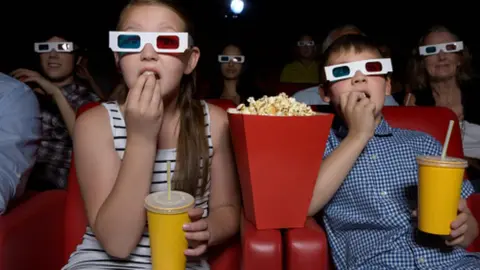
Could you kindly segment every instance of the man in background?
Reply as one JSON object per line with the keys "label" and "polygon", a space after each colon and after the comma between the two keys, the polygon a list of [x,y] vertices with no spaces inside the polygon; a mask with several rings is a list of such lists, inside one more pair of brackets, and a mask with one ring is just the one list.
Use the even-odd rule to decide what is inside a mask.
{"label": "man in background", "polygon": [[296,54],[296,60],[288,64],[283,68],[280,78],[280,82],[287,83],[309,83],[314,84],[319,83],[318,70],[318,64],[315,60],[316,54],[316,45],[314,40],[311,35],[302,35],[297,41],[295,50]]}

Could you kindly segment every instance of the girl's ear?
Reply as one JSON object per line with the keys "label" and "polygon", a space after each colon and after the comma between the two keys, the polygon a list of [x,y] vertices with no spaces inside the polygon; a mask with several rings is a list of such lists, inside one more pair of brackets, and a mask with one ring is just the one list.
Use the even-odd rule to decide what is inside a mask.
{"label": "girl's ear", "polygon": [[200,50],[198,47],[194,47],[190,49],[189,48],[188,61],[187,65],[184,71],[184,74],[189,75],[187,74],[191,74],[196,67],[198,63],[200,56]]}

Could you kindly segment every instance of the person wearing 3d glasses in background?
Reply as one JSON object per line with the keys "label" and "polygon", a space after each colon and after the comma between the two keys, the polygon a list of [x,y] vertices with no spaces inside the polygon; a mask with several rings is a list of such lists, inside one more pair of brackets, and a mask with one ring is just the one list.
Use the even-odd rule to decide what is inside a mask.
{"label": "person wearing 3d glasses in background", "polygon": [[303,35],[296,41],[296,49],[295,51],[297,59],[291,63],[287,64],[283,69],[280,76],[280,82],[289,83],[306,83],[315,84],[319,83],[319,79],[318,64],[315,60],[316,54],[316,45],[314,40],[312,36],[308,35]]}
{"label": "person wearing 3d glasses in background", "polygon": [[234,43],[228,43],[223,49],[221,53],[217,56],[217,60],[220,66],[219,68],[220,74],[217,73],[209,92],[209,98],[218,99],[228,99],[235,103],[235,104],[246,103],[248,98],[252,97],[256,99],[259,98],[263,95],[262,91],[255,86],[253,77],[248,65],[247,64],[247,58],[241,49],[240,46]]}
{"label": "person wearing 3d glasses in background", "polygon": [[414,50],[414,54],[409,64],[409,73],[411,92],[406,94],[405,105],[410,106],[439,106],[451,109],[458,117],[462,133],[464,154],[469,160],[468,174],[477,192],[480,192],[480,111],[479,107],[480,97],[480,83],[473,73],[470,53],[466,45],[459,37],[443,26],[434,26],[420,39],[419,46]]}
{"label": "person wearing 3d glasses in background", "polygon": [[10,75],[31,86],[37,94],[40,103],[42,122],[42,137],[36,163],[29,179],[29,188],[38,190],[55,189],[62,189],[66,187],[70,165],[72,149],[72,138],[77,109],[85,104],[100,100],[97,96],[76,81],[75,72],[75,66],[77,62],[78,45],[65,35],[56,33],[39,40],[31,46],[39,56],[40,72],[22,68],[13,71]]}
{"label": "person wearing 3d glasses in background", "polygon": [[447,239],[439,238],[438,246],[426,247],[417,242],[415,210],[408,195],[409,188],[417,185],[417,164],[415,159],[417,155],[441,155],[443,145],[426,133],[391,127],[381,114],[385,98],[391,91],[391,72],[393,71],[390,58],[383,57],[377,44],[367,37],[359,35],[346,35],[334,41],[324,54],[324,67],[326,80],[324,84],[327,97],[335,109],[336,117],[328,138],[324,155],[324,160],[319,171],[309,209],[309,215],[314,215],[323,210],[322,216],[335,264],[338,269],[440,269],[444,270],[457,269],[480,269],[480,254],[467,252],[465,248],[471,244],[478,235],[478,224],[468,208],[465,201],[473,192],[473,188],[468,180],[464,181],[461,190],[462,197],[457,217],[451,224],[451,232]]}
{"label": "person wearing 3d glasses in background", "polygon": [[[330,103],[325,101],[325,95],[321,85],[318,85],[296,92],[293,96],[297,101],[302,102],[308,105],[320,105],[324,107]],[[359,28],[354,25],[347,24],[335,28],[329,32],[327,36],[324,40],[322,44],[322,53],[324,53],[333,42],[337,39],[345,35],[360,35],[367,36]],[[384,106],[398,106],[398,104],[395,100],[392,95],[386,95]],[[323,75],[324,71],[320,69],[319,72],[320,79]]]}

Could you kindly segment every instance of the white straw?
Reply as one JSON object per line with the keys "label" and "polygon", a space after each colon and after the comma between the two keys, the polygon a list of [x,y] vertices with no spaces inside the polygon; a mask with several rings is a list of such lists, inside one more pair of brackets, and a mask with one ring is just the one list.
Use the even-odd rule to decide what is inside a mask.
{"label": "white straw", "polygon": [[172,199],[171,198],[171,166],[170,161],[167,161],[167,184],[168,200]]}
{"label": "white straw", "polygon": [[410,93],[409,92],[406,100],[405,105],[405,106],[409,106],[409,102],[411,98],[412,94]]}
{"label": "white straw", "polygon": [[450,120],[448,129],[446,137],[444,142],[442,154],[441,158],[444,159],[445,159],[449,143],[451,135],[453,128],[454,121],[452,120]]}

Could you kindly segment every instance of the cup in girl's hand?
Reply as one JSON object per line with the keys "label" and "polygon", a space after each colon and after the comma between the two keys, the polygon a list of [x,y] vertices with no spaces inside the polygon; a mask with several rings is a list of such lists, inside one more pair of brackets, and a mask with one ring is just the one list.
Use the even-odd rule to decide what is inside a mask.
{"label": "cup in girl's hand", "polygon": [[188,248],[188,243],[185,237],[185,233],[183,229],[183,225],[191,222],[187,211],[194,207],[194,197],[187,193],[179,191],[171,191],[170,196],[168,191],[152,193],[145,198],[145,207],[147,211],[148,226],[150,242],[152,266],[152,270],[185,270],[186,266],[186,257],[183,252]]}

